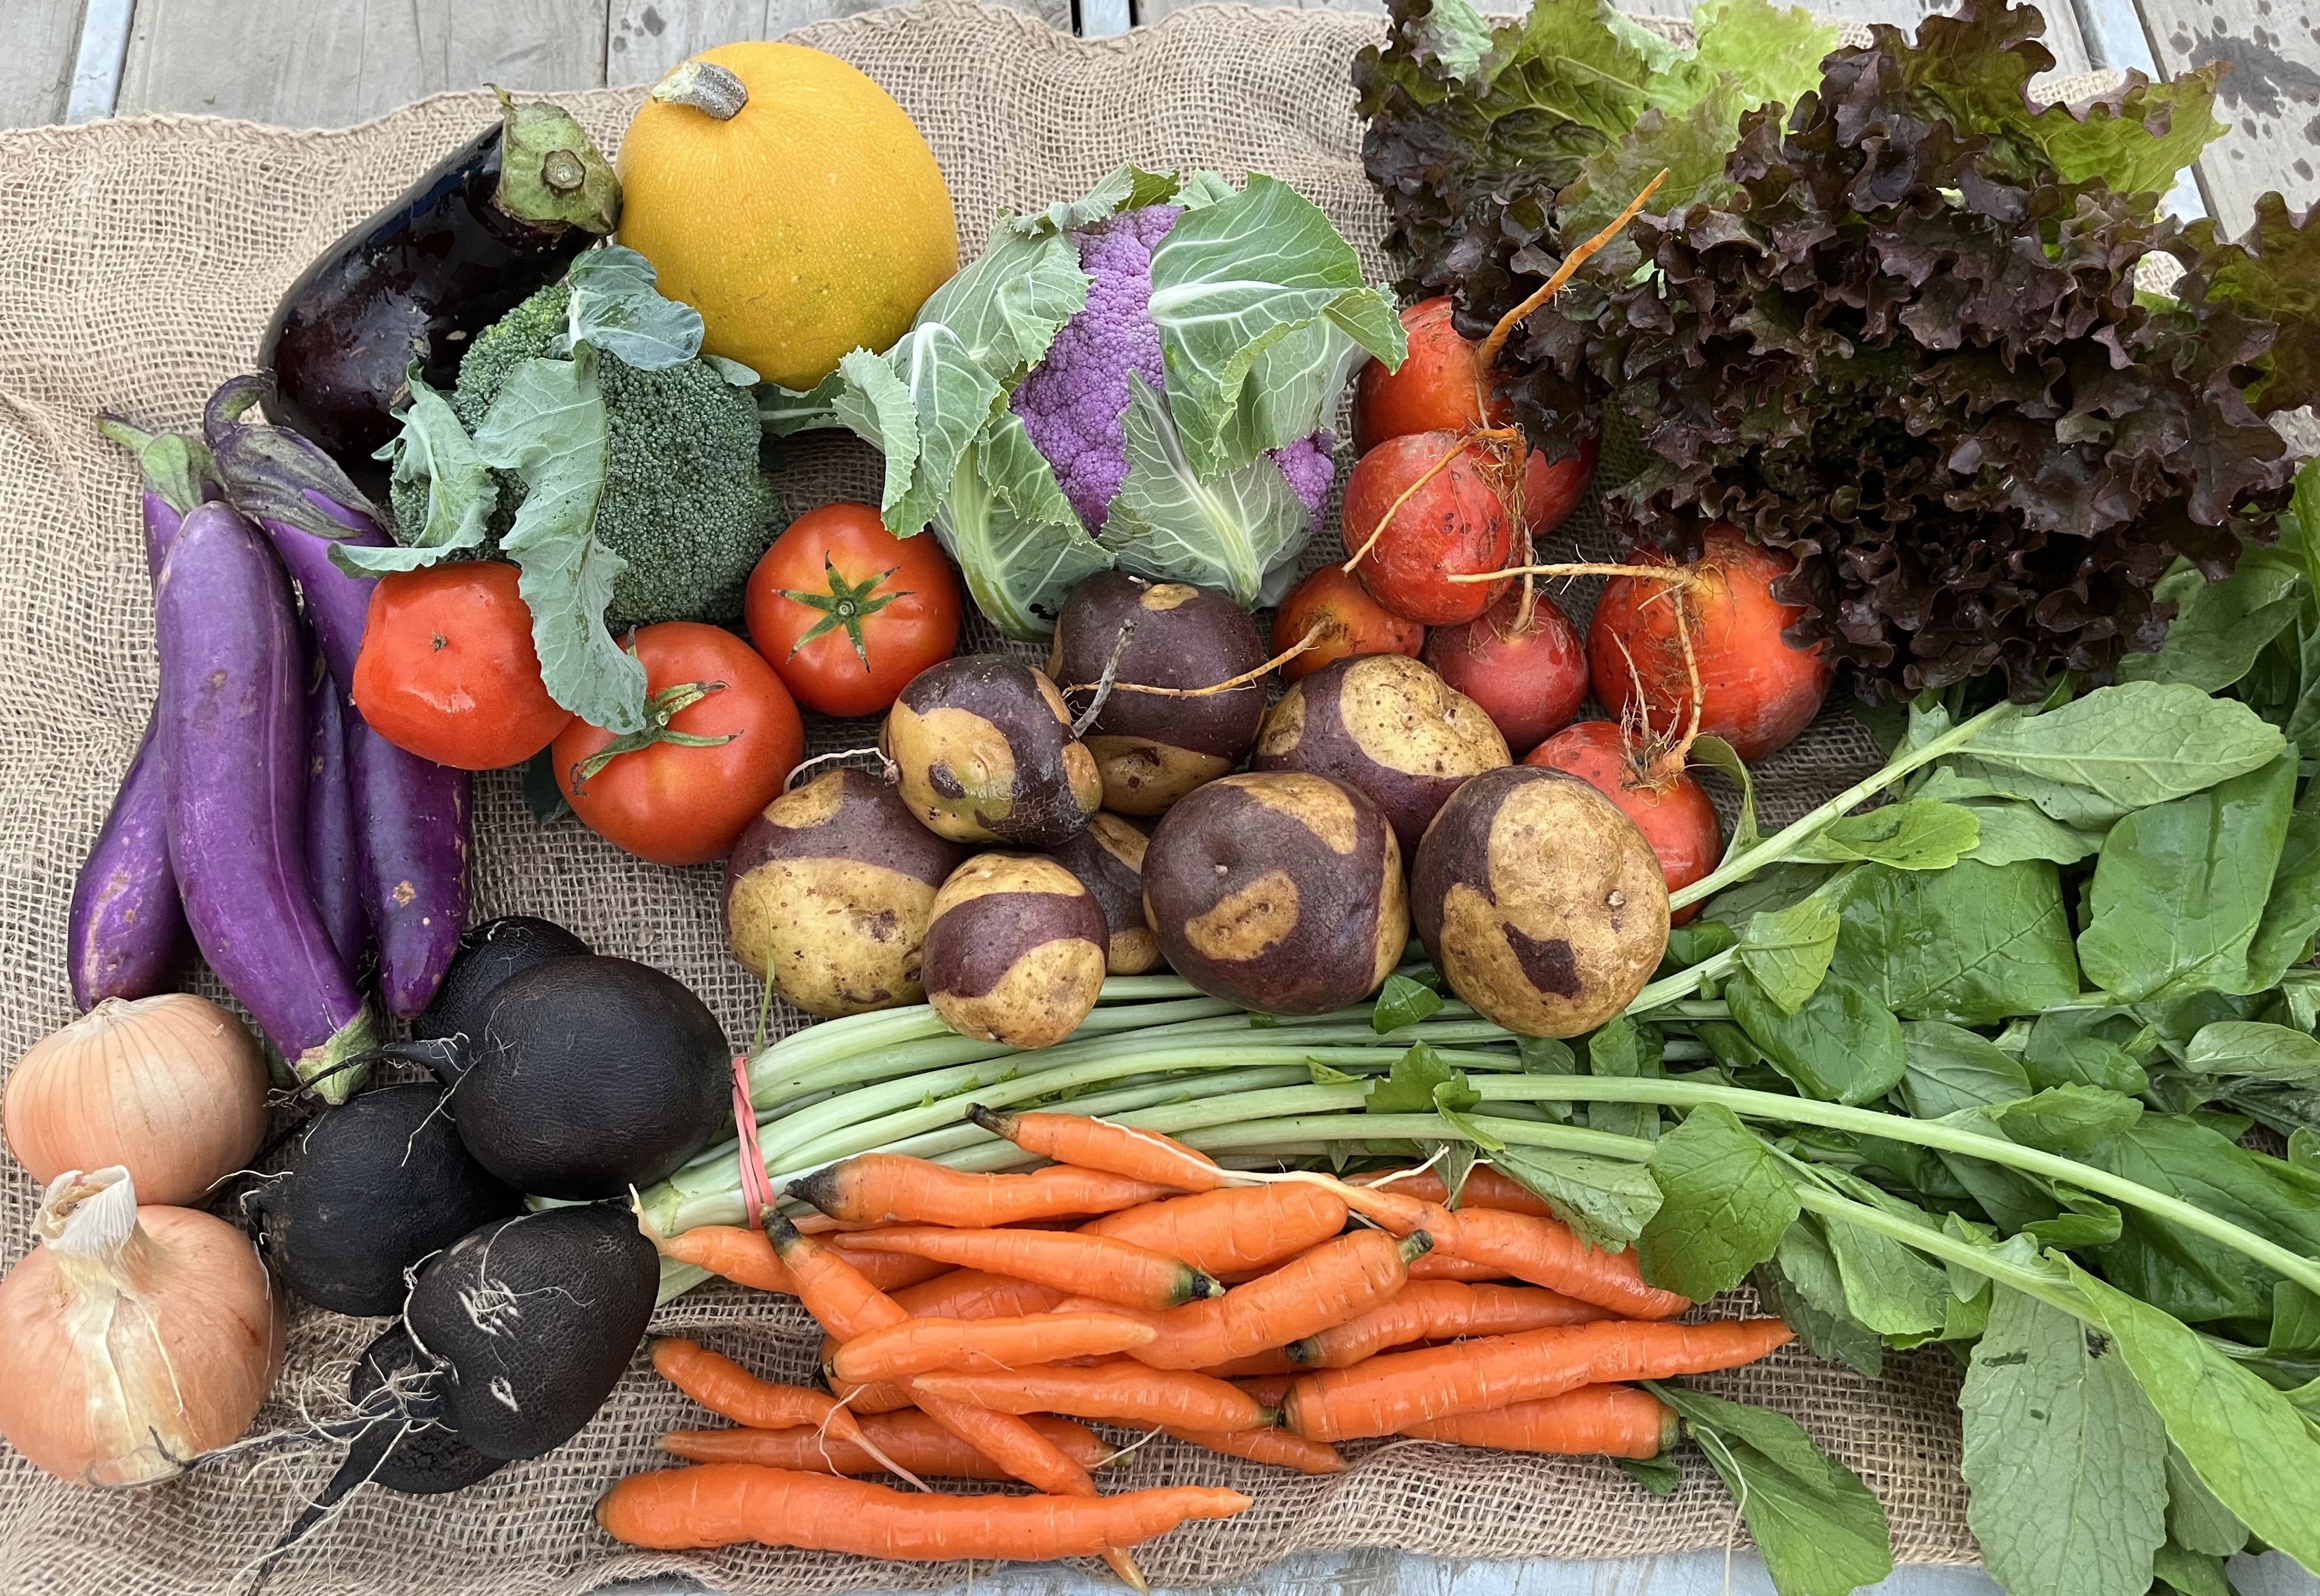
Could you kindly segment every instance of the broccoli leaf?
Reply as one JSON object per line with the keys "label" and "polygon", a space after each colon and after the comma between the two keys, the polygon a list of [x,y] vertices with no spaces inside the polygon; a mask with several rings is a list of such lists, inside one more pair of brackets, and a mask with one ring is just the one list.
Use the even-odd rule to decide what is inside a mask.
{"label": "broccoli leaf", "polygon": [[566,275],[571,289],[567,313],[566,348],[585,343],[640,370],[668,370],[694,357],[700,349],[705,326],[699,311],[690,305],[665,298],[656,292],[657,272],[648,260],[634,249],[606,244],[575,257]]}
{"label": "broccoli leaf", "polygon": [[519,473],[528,491],[500,547],[521,567],[519,591],[532,615],[534,645],[550,697],[591,724],[620,735],[646,726],[646,677],[642,663],[615,643],[603,618],[625,562],[594,535],[594,517],[605,479],[609,432],[605,403],[596,380],[594,357],[584,347],[571,361],[535,358],[518,365],[478,428],[476,446],[485,465]]}
{"label": "broccoli leaf", "polygon": [[766,432],[780,437],[842,425],[835,409],[837,396],[847,388],[846,378],[835,371],[813,389],[803,392],[769,383],[760,384],[756,391],[761,424]]}
{"label": "broccoli leaf", "polygon": [[1037,642],[1050,636],[1065,598],[1081,580],[1112,564],[1111,555],[1087,535],[1057,483],[1051,469],[1027,436],[1020,417],[1003,410],[995,424],[963,451],[933,523],[936,535],[958,566],[978,609],[1007,636]]}
{"label": "broccoli leaf", "polygon": [[1304,507],[1277,464],[1262,457],[1225,474],[1205,478],[1191,460],[1168,404],[1133,372],[1128,377],[1129,401],[1122,419],[1128,472],[1105,526],[1106,540],[1120,566],[1139,574],[1224,589],[1244,606],[1255,604],[1265,573],[1292,560],[1304,544],[1310,525]]}
{"label": "broccoli leaf", "polygon": [[884,356],[856,349],[841,359],[839,370],[849,384],[837,394],[833,409],[846,426],[881,448],[886,457],[881,514],[888,528],[902,537],[915,535],[933,519],[967,446],[990,421],[1003,397],[1001,386],[947,324],[931,322],[914,328]]}
{"label": "broccoli leaf", "polygon": [[422,523],[407,546],[376,546],[334,541],[330,551],[334,564],[353,574],[375,576],[427,566],[452,551],[480,546],[497,498],[497,485],[486,463],[443,394],[427,385],[415,365],[406,376],[412,397],[402,431],[378,452],[377,457],[390,461],[394,485],[420,484],[423,487],[425,509]]}
{"label": "broccoli leaf", "polygon": [[1162,336],[1169,401],[1189,459],[1201,476],[1223,474],[1250,463],[1252,438],[1230,426],[1254,368],[1268,346],[1324,316],[1389,366],[1400,365],[1408,341],[1391,298],[1364,285],[1358,257],[1321,210],[1286,185],[1254,173],[1241,194],[1185,212],[1152,253],[1150,313]]}

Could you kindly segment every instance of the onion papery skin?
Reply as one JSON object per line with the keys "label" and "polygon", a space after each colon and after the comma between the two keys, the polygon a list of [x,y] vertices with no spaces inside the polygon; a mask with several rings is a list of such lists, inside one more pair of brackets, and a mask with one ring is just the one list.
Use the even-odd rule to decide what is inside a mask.
{"label": "onion papery skin", "polygon": [[247,1029],[224,1008],[190,994],[166,994],[137,1000],[108,999],[29,1049],[9,1078],[0,1119],[10,1150],[36,1179],[48,1184],[68,1170],[125,1167],[141,1199],[164,1206],[199,1203],[220,1179],[248,1166],[265,1137],[267,1075],[261,1054]]}
{"label": "onion papery skin", "polygon": [[281,1363],[284,1321],[260,1260],[248,1239],[230,1223],[194,1209],[137,1205],[128,1173],[117,1168],[86,1175],[72,1170],[51,1185],[35,1227],[42,1244],[0,1282],[0,1436],[44,1471],[74,1483],[102,1487],[139,1486],[174,1477],[193,1459],[237,1439],[254,1419]]}

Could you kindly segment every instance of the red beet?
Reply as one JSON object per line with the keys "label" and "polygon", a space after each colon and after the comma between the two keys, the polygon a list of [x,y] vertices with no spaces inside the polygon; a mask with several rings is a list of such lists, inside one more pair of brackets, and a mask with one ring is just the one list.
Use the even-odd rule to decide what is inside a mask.
{"label": "red beet", "polygon": [[1543,593],[1536,595],[1530,621],[1519,634],[1512,630],[1522,595],[1510,588],[1485,615],[1454,627],[1438,628],[1429,634],[1421,658],[1452,687],[1482,707],[1518,757],[1568,724],[1578,712],[1589,691],[1589,672],[1581,642],[1564,614]]}
{"label": "red beet", "polygon": [[1337,659],[1362,654],[1391,653],[1417,658],[1427,637],[1425,627],[1387,611],[1336,564],[1317,569],[1296,586],[1280,606],[1273,626],[1272,648],[1278,655],[1306,636],[1318,619],[1328,622],[1316,645],[1281,666],[1283,680],[1292,683]]}
{"label": "red beet", "polygon": [[[1680,769],[1655,772],[1646,770],[1618,725],[1606,720],[1574,723],[1533,750],[1523,763],[1560,771],[1589,782],[1633,820],[1659,859],[1671,893],[1704,878],[1715,869],[1723,853],[1720,826],[1713,804],[1699,783]],[[1673,924],[1686,924],[1699,910],[1697,904],[1673,914]]]}
{"label": "red beet", "polygon": [[1514,541],[1512,524],[1485,451],[1480,446],[1462,447],[1459,434],[1431,430],[1388,439],[1361,457],[1348,478],[1344,501],[1343,537],[1349,551],[1368,550],[1355,569],[1365,591],[1395,615],[1429,626],[1458,624],[1482,615],[1507,582],[1457,582],[1451,576],[1498,572],[1508,564]]}

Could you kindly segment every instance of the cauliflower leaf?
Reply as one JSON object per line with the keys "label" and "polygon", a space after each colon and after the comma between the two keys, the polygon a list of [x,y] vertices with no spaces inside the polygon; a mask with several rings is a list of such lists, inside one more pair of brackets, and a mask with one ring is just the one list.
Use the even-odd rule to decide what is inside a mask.
{"label": "cauliflower leaf", "polygon": [[933,524],[936,536],[961,570],[975,605],[1007,636],[1036,642],[1050,636],[1065,596],[1085,577],[1112,565],[1112,555],[1086,534],[1045,459],[1030,442],[1020,417],[1003,411],[994,426],[963,452]]}
{"label": "cauliflower leaf", "polygon": [[1278,464],[1264,456],[1227,473],[1209,477],[1194,466],[1166,402],[1137,374],[1128,378],[1130,399],[1122,420],[1128,468],[1106,527],[1106,541],[1120,567],[1155,579],[1186,581],[1227,591],[1243,606],[1256,604],[1267,573],[1292,560],[1305,543],[1310,522],[1304,504]]}

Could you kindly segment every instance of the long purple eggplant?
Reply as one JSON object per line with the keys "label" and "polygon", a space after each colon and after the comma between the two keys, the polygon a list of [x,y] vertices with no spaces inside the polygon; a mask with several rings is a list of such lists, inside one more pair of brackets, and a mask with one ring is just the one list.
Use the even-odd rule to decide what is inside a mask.
{"label": "long purple eggplant", "polygon": [[264,529],[298,587],[315,635],[339,687],[354,780],[361,897],[378,945],[380,994],[391,1014],[411,1018],[424,1011],[455,954],[467,919],[470,775],[406,753],[371,733],[348,698],[376,579],[348,573],[328,557],[332,543],[387,544],[368,503],[326,453],[295,432],[241,419],[267,390],[264,377],[230,380],[212,397],[204,427],[229,499]]}
{"label": "long purple eggplant", "polygon": [[[83,1011],[109,997],[140,998],[168,988],[191,948],[189,933],[168,857],[163,823],[163,791],[152,718],[148,726],[110,811],[77,878],[68,916],[68,969],[74,999]],[[216,491],[213,464],[201,442],[182,436],[150,434],[109,416],[99,422],[100,431],[136,454],[143,476],[141,519],[150,580],[158,582],[163,563],[186,514]]]}
{"label": "long purple eggplant", "polygon": [[347,969],[360,972],[373,936],[360,884],[358,831],[340,692],[318,652],[310,669],[306,698],[305,853],[308,879],[319,915]]}
{"label": "long purple eggplant", "polygon": [[214,971],[276,1043],[300,1079],[315,1083],[326,1100],[340,1101],[359,1085],[364,1069],[340,1068],[376,1041],[373,1018],[318,914],[306,872],[304,816],[305,790],[304,649],[288,585],[264,537],[228,506],[213,502],[186,515],[164,566],[154,601],[161,687],[158,722],[169,855],[195,941]]}

